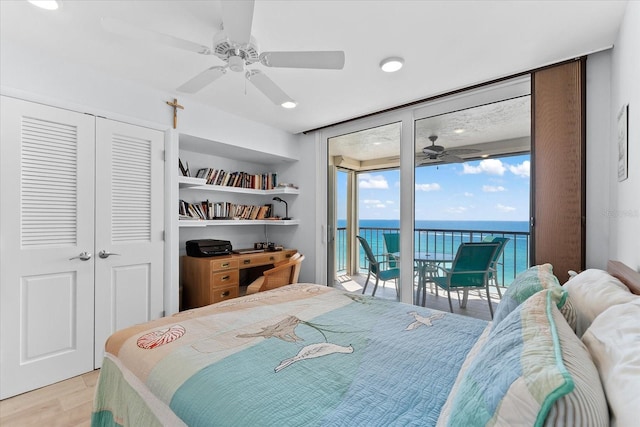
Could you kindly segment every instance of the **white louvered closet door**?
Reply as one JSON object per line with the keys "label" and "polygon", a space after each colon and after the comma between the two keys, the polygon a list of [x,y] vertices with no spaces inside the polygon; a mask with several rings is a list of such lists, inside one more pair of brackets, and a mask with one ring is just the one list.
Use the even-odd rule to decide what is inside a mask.
{"label": "white louvered closet door", "polygon": [[0,134],[0,398],[11,396],[92,370],[94,349],[94,257],[84,256],[85,260],[78,258],[81,252],[94,252],[94,117],[83,114],[4,97],[0,99],[1,124]]}
{"label": "white louvered closet door", "polygon": [[96,151],[96,244],[95,279],[96,283],[95,304],[96,315],[95,334],[95,366],[99,368],[102,363],[104,344],[109,335],[119,329],[160,317],[163,309],[163,254],[164,164],[163,160],[164,134],[159,131],[99,118],[96,121],[97,146]]}

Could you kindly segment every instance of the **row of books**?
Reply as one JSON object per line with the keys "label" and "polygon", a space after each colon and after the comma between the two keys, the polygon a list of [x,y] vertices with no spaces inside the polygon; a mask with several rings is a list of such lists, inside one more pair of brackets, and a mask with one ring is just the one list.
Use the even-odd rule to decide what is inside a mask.
{"label": "row of books", "polygon": [[269,190],[273,189],[278,185],[277,180],[277,173],[252,174],[245,172],[229,172],[222,170],[207,168],[202,168],[197,171],[196,178],[201,178],[205,179],[207,184],[224,186],[245,188],[263,190]]}
{"label": "row of books", "polygon": [[258,220],[270,218],[273,208],[271,204],[259,205],[244,205],[227,202],[210,202],[207,200],[201,202],[191,203],[180,200],[179,207],[179,218],[186,220],[201,220],[232,219]]}

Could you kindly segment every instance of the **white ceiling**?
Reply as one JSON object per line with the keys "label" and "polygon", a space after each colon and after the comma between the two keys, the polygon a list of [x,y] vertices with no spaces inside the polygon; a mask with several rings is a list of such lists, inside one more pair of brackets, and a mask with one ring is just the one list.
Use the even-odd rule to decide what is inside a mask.
{"label": "white ceiling", "polygon": [[[258,0],[255,6],[252,33],[262,51],[311,50],[345,50],[346,60],[344,70],[275,69],[256,65],[300,104],[296,109],[286,110],[273,104],[246,81],[241,73],[229,73],[195,95],[177,94],[176,88],[206,68],[224,63],[213,56],[204,56],[167,47],[129,40],[105,31],[100,24],[100,17],[112,17],[149,29],[207,45],[221,26],[220,1],[96,1],[63,0],[61,9],[54,12],[40,10],[23,0],[0,0],[0,38],[30,49],[42,49],[67,61],[83,64],[176,95],[182,101],[189,97],[233,114],[295,133],[315,128],[453,90],[610,47],[614,42],[627,1],[363,1],[282,1]],[[402,56],[406,66],[396,74],[383,73],[377,66],[387,56]]]}

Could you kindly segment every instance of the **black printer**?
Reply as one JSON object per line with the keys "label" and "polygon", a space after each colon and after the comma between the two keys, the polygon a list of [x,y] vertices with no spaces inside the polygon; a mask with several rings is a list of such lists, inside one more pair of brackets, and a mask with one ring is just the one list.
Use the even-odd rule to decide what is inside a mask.
{"label": "black printer", "polygon": [[232,246],[230,242],[226,240],[206,239],[201,239],[197,240],[191,240],[186,242],[186,251],[188,256],[197,257],[207,257],[232,254]]}

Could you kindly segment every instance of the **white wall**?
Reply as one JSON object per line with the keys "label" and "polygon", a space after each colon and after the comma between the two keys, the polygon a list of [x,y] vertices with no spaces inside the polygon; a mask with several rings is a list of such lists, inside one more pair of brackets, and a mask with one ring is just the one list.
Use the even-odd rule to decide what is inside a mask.
{"label": "white wall", "polygon": [[[610,206],[608,211],[610,232],[610,258],[619,260],[635,269],[640,271],[640,54],[640,1],[629,1],[621,28],[615,43],[612,55],[610,121],[609,146],[609,180]],[[617,116],[622,106],[629,103],[629,137],[628,156],[629,176],[627,180],[618,183],[617,176]]]}

